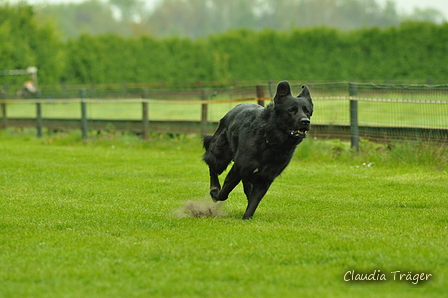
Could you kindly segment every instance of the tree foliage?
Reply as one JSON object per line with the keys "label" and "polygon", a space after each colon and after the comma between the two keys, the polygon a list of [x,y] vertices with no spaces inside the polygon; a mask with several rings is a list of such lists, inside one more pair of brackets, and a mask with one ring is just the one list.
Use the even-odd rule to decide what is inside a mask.
{"label": "tree foliage", "polygon": [[[408,22],[385,28],[375,27],[344,31],[328,27],[294,28],[287,31],[236,29],[196,39],[175,37],[157,38],[148,35],[129,37],[111,33],[99,35],[84,34],[64,41],[51,23],[41,24],[37,22],[32,7],[23,4],[14,6],[5,5],[0,7],[0,39],[1,69],[23,69],[33,65],[38,67],[40,84],[119,83],[191,83],[202,81],[265,80],[384,80],[427,79],[448,80],[448,69],[442,66],[448,64],[448,24],[436,24],[425,22]],[[16,78],[0,76],[1,84],[17,82]]]}
{"label": "tree foliage", "polygon": [[[0,44],[1,63],[0,70],[21,69],[25,69],[30,66],[37,66],[39,70],[39,75],[45,79],[42,81],[54,82],[59,80],[61,74],[65,68],[64,45],[53,24],[48,22],[42,23],[37,22],[32,7],[27,5],[21,4],[13,6],[6,4],[0,7],[0,38],[2,41]],[[7,79],[11,82],[23,81],[23,78],[15,77]]]}
{"label": "tree foliage", "polygon": [[89,0],[77,4],[73,3],[65,3],[44,6],[36,9],[37,11],[37,16],[42,20],[53,19],[61,30],[65,38],[76,37],[83,34],[100,35],[98,34],[114,33],[122,35],[129,35],[128,29],[126,26],[122,26],[121,22],[115,19],[113,13],[112,6],[99,0]]}
{"label": "tree foliage", "polygon": [[170,37],[174,36],[192,38],[206,37],[209,35],[242,28],[258,31],[266,29],[285,31],[295,28],[323,26],[347,30],[376,26],[383,28],[391,26],[398,26],[401,22],[410,20],[442,23],[445,19],[440,12],[434,9],[415,9],[413,13],[408,15],[397,11],[395,3],[391,0],[382,5],[376,0],[230,0],[159,0],[153,10],[145,6],[143,0],[86,0],[78,4],[62,4],[39,6],[38,11],[42,17],[55,19],[59,25],[65,37],[75,37],[81,34],[96,34],[113,33],[125,36],[135,36],[148,35],[156,37]]}

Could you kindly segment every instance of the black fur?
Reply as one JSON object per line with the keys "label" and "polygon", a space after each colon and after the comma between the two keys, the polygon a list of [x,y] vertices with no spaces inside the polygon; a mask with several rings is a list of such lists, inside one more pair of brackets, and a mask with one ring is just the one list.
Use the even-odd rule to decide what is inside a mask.
{"label": "black fur", "polygon": [[[284,81],[278,84],[274,102],[264,108],[255,104],[240,104],[229,111],[221,120],[218,128],[214,135],[206,135],[203,139],[203,144],[206,151],[202,159],[208,164],[210,172],[210,194],[214,201],[224,201],[239,182],[243,182],[244,191],[248,200],[248,206],[242,219],[251,219],[259,203],[276,177],[284,170],[289,163],[298,144],[306,137],[306,133],[310,128],[310,118],[313,112],[313,104],[308,87],[304,85],[301,94],[297,97],[291,96],[291,88],[288,82]],[[233,159],[234,163],[225,180],[222,189],[218,177],[225,169]]]}

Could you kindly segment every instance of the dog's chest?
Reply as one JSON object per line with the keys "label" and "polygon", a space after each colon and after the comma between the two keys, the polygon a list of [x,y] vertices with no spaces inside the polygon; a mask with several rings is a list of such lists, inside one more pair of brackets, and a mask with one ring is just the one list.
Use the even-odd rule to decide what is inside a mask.
{"label": "dog's chest", "polygon": [[264,149],[259,151],[258,160],[258,172],[262,172],[268,175],[272,175],[276,176],[282,172],[284,168],[288,165],[294,153],[296,146],[283,148],[276,148],[276,150],[267,146]]}

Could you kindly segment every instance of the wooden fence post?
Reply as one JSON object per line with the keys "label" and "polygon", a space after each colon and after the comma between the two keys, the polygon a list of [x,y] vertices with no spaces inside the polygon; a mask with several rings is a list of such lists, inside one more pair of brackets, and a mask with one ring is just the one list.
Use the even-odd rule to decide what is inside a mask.
{"label": "wooden fence post", "polygon": [[[358,115],[358,101],[354,99],[350,99],[350,127],[351,143],[351,147],[355,149],[357,153],[359,150],[359,136]],[[357,95],[358,91],[358,87],[356,83],[349,83],[349,93],[350,97],[355,96]]]}
{"label": "wooden fence post", "polygon": [[264,107],[264,100],[263,98],[265,97],[264,93],[264,89],[263,85],[256,85],[256,95],[258,99],[257,102],[260,106]]}
{"label": "wooden fence post", "polygon": [[[207,127],[208,121],[208,104],[206,103],[201,105],[201,134],[204,135]],[[208,89],[202,89],[201,94],[201,100],[205,101],[208,100]]]}
{"label": "wooden fence post", "polygon": [[36,111],[37,129],[37,137],[42,137],[42,109],[41,104],[42,103],[38,102],[36,104]]}
{"label": "wooden fence post", "polygon": [[[144,101],[142,101],[142,121],[143,127],[142,136],[143,140],[148,140],[149,132],[149,117],[148,102]],[[142,88],[142,98],[143,100],[147,98],[148,96],[148,91],[145,87],[143,90]]]}
{"label": "wooden fence post", "polygon": [[6,103],[2,103],[1,105],[2,117],[2,128],[5,129],[7,128],[7,112]]}
{"label": "wooden fence post", "polygon": [[273,89],[273,83],[271,79],[269,82],[269,93],[271,98],[275,97],[274,96]]}
{"label": "wooden fence post", "polygon": [[84,100],[86,97],[86,89],[84,88],[80,90],[81,106],[81,123],[82,133],[83,139],[87,139],[88,137],[87,115],[87,108],[86,103]]}

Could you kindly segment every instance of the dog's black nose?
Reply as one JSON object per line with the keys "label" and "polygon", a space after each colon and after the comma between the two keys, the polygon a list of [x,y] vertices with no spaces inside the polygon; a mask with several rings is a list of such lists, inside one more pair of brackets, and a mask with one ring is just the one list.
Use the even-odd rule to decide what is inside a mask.
{"label": "dog's black nose", "polygon": [[303,125],[307,125],[310,124],[310,120],[307,118],[303,118],[302,117],[301,122]]}

